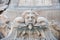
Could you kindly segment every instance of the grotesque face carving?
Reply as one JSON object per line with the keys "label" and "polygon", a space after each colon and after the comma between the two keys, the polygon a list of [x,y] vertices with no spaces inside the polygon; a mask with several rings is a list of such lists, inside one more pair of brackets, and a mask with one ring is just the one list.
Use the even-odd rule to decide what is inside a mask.
{"label": "grotesque face carving", "polygon": [[25,23],[28,24],[30,23],[35,24],[36,19],[37,15],[35,12],[29,11],[27,11],[23,13],[25,15],[23,15],[25,19]]}
{"label": "grotesque face carving", "polygon": [[25,16],[25,23],[29,23],[27,24],[31,23],[35,23],[35,16],[31,14],[29,14]]}
{"label": "grotesque face carving", "polygon": [[40,26],[45,27],[49,26],[48,25],[48,20],[46,18],[42,17],[38,17],[37,19],[37,23],[41,24],[40,25]]}
{"label": "grotesque face carving", "polygon": [[[18,30],[18,33],[17,33],[17,38],[19,38],[20,37],[21,38],[21,37],[24,37],[25,38],[29,37],[29,38],[32,37],[32,38],[37,38],[38,37],[39,39],[42,39],[43,38],[43,40],[48,40],[48,38],[50,38],[51,37],[51,40],[53,38],[53,39],[56,40],[54,39],[55,37],[52,35],[52,33],[50,33],[51,31],[48,29],[48,25],[49,25],[48,20],[46,18],[43,17],[37,16],[37,14],[35,14],[35,12],[32,12],[32,11],[26,11],[25,13],[23,13],[22,17],[18,17],[14,21],[15,24],[14,24],[14,28],[16,26],[17,30]],[[24,23],[24,25],[22,23]],[[49,35],[49,33],[51,34]],[[36,35],[36,37],[34,35]],[[26,25],[26,26],[23,26]],[[23,25],[21,26],[21,25]],[[21,30],[19,31],[19,30]],[[48,36],[46,37],[46,36]],[[37,25],[36,24],[37,24]],[[46,30],[45,29],[46,29]],[[48,30],[47,29],[48,29]],[[54,37],[54,38],[53,38]],[[49,40],[50,40],[50,39]]]}

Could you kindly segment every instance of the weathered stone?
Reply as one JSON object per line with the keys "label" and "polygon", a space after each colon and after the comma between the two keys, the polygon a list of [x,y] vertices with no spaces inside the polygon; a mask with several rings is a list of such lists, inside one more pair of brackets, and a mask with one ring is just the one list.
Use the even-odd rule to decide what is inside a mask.
{"label": "weathered stone", "polygon": [[[0,39],[3,40],[58,40],[60,32],[60,26],[54,23],[55,22],[51,23],[50,24],[51,20],[53,20],[54,18],[55,21],[60,22],[60,18],[59,20],[60,14],[59,16],[60,12],[60,11],[55,9],[57,8],[55,7],[60,8],[60,6],[56,6],[54,5],[59,5],[59,0],[11,0],[10,4],[9,5],[7,4],[9,0],[1,0],[5,2],[4,3],[0,1],[0,7],[1,5],[0,10],[4,10],[2,11],[0,11],[1,13],[4,12],[4,11],[6,12],[2,15],[7,15],[10,19],[10,20],[14,22],[9,23],[9,20],[6,19],[6,21],[4,17],[0,17],[0,25],[1,25],[2,25],[2,26],[0,26],[1,27],[0,29],[1,33],[2,31],[3,33],[4,34],[0,33],[0,37],[2,37],[6,36],[7,37]],[[5,26],[6,23],[8,25],[7,29]],[[46,10],[49,9],[53,9],[53,8],[56,10]],[[5,8],[9,8],[8,9],[5,11]],[[44,6],[49,6],[47,8]],[[11,30],[8,29],[11,28]],[[20,7],[23,6],[22,8]],[[26,12],[25,10],[26,8]],[[4,24],[4,25],[3,25],[1,24]],[[5,5],[6,4],[8,5]],[[35,10],[36,9],[38,10]],[[44,10],[41,10],[42,9]]]}

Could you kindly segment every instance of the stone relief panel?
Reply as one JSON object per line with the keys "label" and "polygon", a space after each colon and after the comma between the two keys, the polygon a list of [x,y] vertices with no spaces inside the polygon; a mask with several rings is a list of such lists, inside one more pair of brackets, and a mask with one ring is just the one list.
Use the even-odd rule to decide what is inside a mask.
{"label": "stone relief panel", "polygon": [[[34,11],[32,11],[30,10],[30,11],[25,11],[23,13],[18,14],[18,15],[21,15],[18,18],[17,15],[15,13],[13,15],[10,15],[11,16],[11,19],[13,15],[15,14],[16,17],[15,18],[14,20],[12,20],[14,22],[10,23],[10,19],[8,20],[7,16],[4,15],[0,15],[0,38],[1,40],[21,40],[22,39],[22,40],[58,40],[60,35],[59,34],[60,34],[60,26],[56,24],[55,24],[55,21],[49,21],[47,18],[47,17],[43,17],[41,15],[39,15],[40,14]],[[0,1],[0,5],[2,5],[2,6],[0,6],[1,10],[4,11],[6,8],[8,8],[8,6],[11,7],[15,6],[16,8],[18,8],[18,6],[23,6],[26,5],[26,6],[35,6],[35,5],[37,6],[40,5],[40,6],[44,6],[45,5],[45,6],[48,6],[49,5],[49,6],[53,4],[51,3],[52,1],[51,0],[41,1],[41,0],[39,0],[37,1],[37,0],[33,1],[33,0],[28,0],[28,1],[25,0],[23,1],[23,0],[20,0],[19,1],[17,0],[15,1],[15,0],[11,0],[11,2],[10,5],[7,4],[9,3],[9,0],[7,0],[5,1],[5,0],[2,0],[2,2]],[[17,14],[18,12],[21,12],[19,10],[15,10]],[[39,3],[38,5],[37,2]],[[58,3],[58,0],[57,3]],[[40,4],[43,4],[43,5]],[[7,6],[5,7],[5,6]],[[0,12],[1,13],[1,11]],[[13,13],[13,11],[12,12]],[[22,1],[22,2],[21,2]],[[30,2],[29,2],[30,1]],[[39,1],[39,2],[38,1]],[[48,2],[49,1],[49,2]],[[3,7],[2,6],[3,6]],[[17,7],[16,6],[17,6]],[[1,7],[2,7],[2,8]],[[12,9],[11,9],[12,10]],[[10,11],[10,10],[9,10]],[[8,12],[9,13],[9,12]],[[42,14],[42,13],[41,13]],[[9,15],[8,15],[9,16]],[[46,15],[45,15],[46,16]],[[49,15],[48,16],[49,16]]]}
{"label": "stone relief panel", "polygon": [[[57,28],[56,27],[56,26],[55,27],[56,29],[56,31],[54,28],[54,26],[51,26],[52,24],[51,21],[50,21],[46,18],[41,16],[34,11],[24,11],[21,16],[15,18],[13,21],[11,25],[11,29],[7,37],[6,37],[0,40],[22,40],[20,39],[25,40],[58,40],[58,37],[57,39],[58,35],[56,38],[56,36],[55,32],[57,31],[59,35],[59,32],[57,30],[59,30],[57,25],[57,27]],[[52,23],[54,24],[53,25],[55,25],[57,24]],[[52,31],[52,29],[53,29],[53,30]]]}

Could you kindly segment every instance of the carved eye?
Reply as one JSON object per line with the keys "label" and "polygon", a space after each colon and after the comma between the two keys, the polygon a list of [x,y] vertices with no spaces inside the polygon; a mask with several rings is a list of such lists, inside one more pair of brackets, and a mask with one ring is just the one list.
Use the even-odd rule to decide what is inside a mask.
{"label": "carved eye", "polygon": [[32,16],[31,18],[33,19],[36,18]]}
{"label": "carved eye", "polygon": [[10,22],[8,21],[5,23],[8,24]]}
{"label": "carved eye", "polygon": [[44,21],[40,21],[40,23],[44,23]]}
{"label": "carved eye", "polygon": [[29,19],[29,17],[26,18]]}

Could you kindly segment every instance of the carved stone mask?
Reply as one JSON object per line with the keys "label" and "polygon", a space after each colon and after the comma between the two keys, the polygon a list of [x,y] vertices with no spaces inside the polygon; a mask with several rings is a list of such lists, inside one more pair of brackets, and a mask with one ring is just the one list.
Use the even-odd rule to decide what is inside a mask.
{"label": "carved stone mask", "polygon": [[35,13],[31,11],[27,12],[25,12],[25,16],[24,17],[25,19],[25,23],[28,24],[30,23],[35,24],[36,18],[37,17]]}

